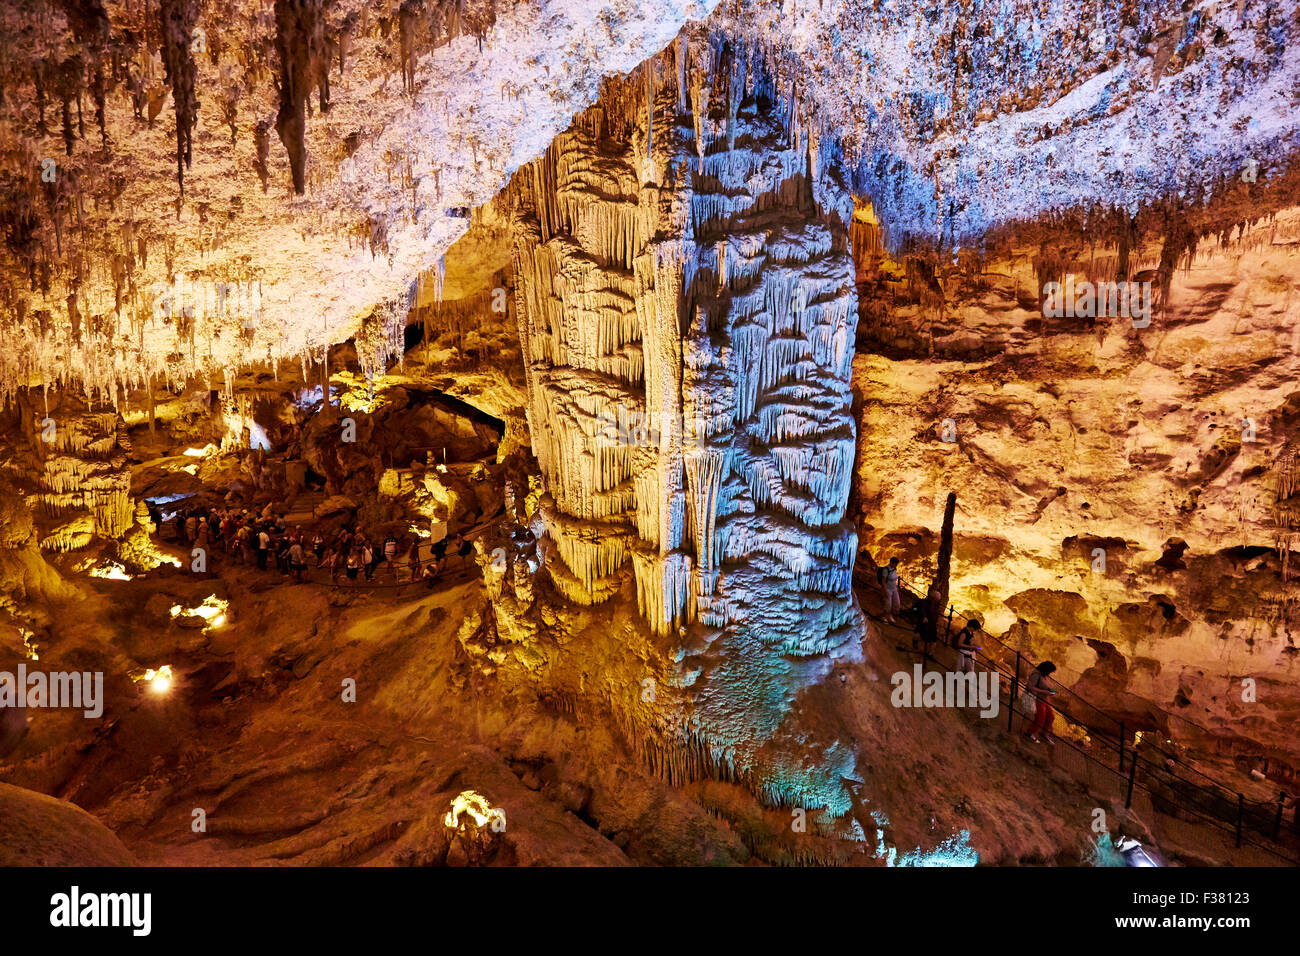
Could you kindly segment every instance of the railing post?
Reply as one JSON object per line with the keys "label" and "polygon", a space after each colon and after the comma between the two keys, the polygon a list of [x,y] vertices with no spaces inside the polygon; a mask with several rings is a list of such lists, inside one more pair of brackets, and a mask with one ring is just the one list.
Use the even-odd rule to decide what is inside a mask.
{"label": "railing post", "polygon": [[954,608],[951,604],[949,605],[947,619],[947,636],[949,643],[955,645],[951,627]]}
{"label": "railing post", "polygon": [[1011,687],[1011,691],[1008,710],[1008,732],[1012,731],[1013,727],[1013,719],[1016,705],[1021,669],[1021,652],[1017,650],[1015,674]]}
{"label": "railing post", "polygon": [[1276,814],[1274,824],[1272,838],[1275,842],[1279,839],[1284,807],[1284,796],[1279,794]]}
{"label": "railing post", "polygon": [[1124,766],[1124,759],[1126,739],[1125,725],[1122,720],[1120,723],[1119,744],[1119,760],[1118,769],[1122,774]]}
{"label": "railing post", "polygon": [[1137,767],[1136,755],[1130,761],[1129,775],[1127,789],[1125,805],[1126,809],[1131,808],[1132,798]]}
{"label": "railing post", "polygon": [[1244,796],[1238,791],[1238,807],[1235,837],[1235,846],[1240,849],[1242,842],[1242,828],[1244,808]]}

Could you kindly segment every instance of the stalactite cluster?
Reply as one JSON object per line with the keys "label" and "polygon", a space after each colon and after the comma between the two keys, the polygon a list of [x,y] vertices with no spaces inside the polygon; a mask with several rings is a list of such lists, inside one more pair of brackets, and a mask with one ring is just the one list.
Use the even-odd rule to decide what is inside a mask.
{"label": "stalactite cluster", "polygon": [[[330,109],[332,80],[364,61],[367,76],[397,42],[398,3],[370,4],[352,0],[312,0],[248,5],[234,0],[165,0],[153,5],[115,0],[28,0],[0,11],[0,127],[14,134],[0,153],[0,324],[14,348],[0,355],[0,395],[30,384],[76,385],[95,400],[112,403],[154,375],[175,383],[198,377],[215,377],[268,360],[268,345],[284,337],[258,320],[184,303],[169,313],[160,290],[191,282],[203,296],[217,298],[262,270],[249,248],[281,174],[301,196],[314,175],[305,134],[312,108]],[[420,57],[460,36],[483,38],[497,17],[492,0],[452,0],[408,6],[405,74],[410,77]],[[249,193],[212,177],[212,163],[198,163],[216,123],[235,152],[235,164],[260,185],[265,201],[244,201]],[[151,158],[133,138],[162,117],[169,98],[176,129],[167,183],[148,178]],[[388,254],[389,218],[382,213],[365,217],[365,241],[376,254]],[[352,223],[343,211],[305,228],[330,230],[346,243]],[[343,157],[355,153],[367,130],[348,129]],[[200,115],[199,90],[215,95],[210,115]]]}
{"label": "stalactite cluster", "polygon": [[[1207,233],[1235,232],[1300,194],[1287,162],[1295,137],[1269,126],[1297,45],[1285,42],[1296,27],[1254,0],[1236,23],[1226,8],[1188,13],[1172,3],[1024,9],[1021,24],[995,4],[946,9],[913,22],[904,12],[867,3],[791,6],[789,29],[774,21],[773,4],[726,0],[699,43],[679,42],[610,90],[606,122],[611,136],[635,121],[632,172],[642,178],[667,129],[643,121],[665,88],[672,92],[671,116],[689,117],[698,173],[705,163],[707,113],[717,112],[728,147],[740,145],[742,100],[734,95],[758,69],[770,78],[791,145],[810,149],[812,178],[832,156],[843,163],[853,192],[873,200],[883,246],[918,263],[907,279],[928,312],[942,316],[943,289],[954,253],[963,259],[994,240],[1001,218],[1067,208],[1123,213],[1119,273],[1154,268],[1162,281]],[[437,113],[438,77],[419,75],[418,63],[455,39],[485,41],[494,23],[519,12],[489,0],[290,0],[252,5],[230,0],[170,0],[154,5],[116,0],[24,0],[1,11],[0,111],[16,145],[0,154],[0,229],[3,233],[0,303],[5,330],[29,358],[2,361],[0,391],[26,383],[75,381],[102,398],[151,374],[220,374],[227,367],[265,361],[266,349],[224,348],[218,335],[211,368],[170,359],[191,353],[187,343],[139,337],[139,298],[153,285],[218,259],[279,254],[257,237],[268,209],[282,225],[292,220],[273,184],[286,181],[302,197],[317,183],[334,187],[332,167],[382,133],[364,121],[311,124],[313,106],[326,111],[341,85],[392,80],[412,110]],[[373,182],[354,192],[344,186],[294,224],[303,234],[361,240],[397,264],[415,226],[426,236],[461,155],[476,170],[485,159],[482,138],[448,119],[435,162],[394,156],[393,205],[381,200]],[[1234,129],[1193,136],[1196,118],[1152,116],[1153,129],[1199,158],[1178,169],[1145,146],[1127,161],[1122,134],[1155,86],[1189,104],[1214,103]],[[176,129],[166,196],[135,134],[159,122],[170,96]],[[1085,127],[1089,141],[1107,144],[1080,190],[1053,143],[1076,143]],[[218,128],[235,151],[235,180],[190,165]],[[1154,233],[1129,226],[1161,216],[1175,195],[1183,208],[1167,220],[1169,243],[1152,264],[1140,249]],[[530,54],[523,61],[536,76],[488,77],[491,96],[517,100],[548,71]],[[1097,105],[1057,117],[1051,104],[1072,102],[1091,81],[1099,87]],[[126,241],[153,245],[161,254],[127,274]],[[1258,182],[1239,177],[1246,142],[1257,144]],[[298,320],[286,296],[276,299],[282,326]],[[1069,261],[1069,251],[1048,249],[1043,262]],[[199,114],[199,89],[211,89],[209,112]],[[352,321],[372,303],[350,302],[346,311]],[[92,355],[91,346],[117,352],[112,362]],[[1014,127],[994,137],[994,116]],[[329,137],[317,157],[308,140]],[[674,16],[684,5],[662,0]],[[230,195],[252,199],[236,209]],[[105,335],[86,337],[97,321]]]}
{"label": "stalactite cluster", "polygon": [[131,494],[129,469],[125,463],[131,446],[123,422],[116,413],[87,412],[74,415],[60,415],[51,443],[37,442],[36,447],[42,456],[38,502],[45,514],[60,522],[40,543],[43,548],[58,551],[72,550],[86,544],[93,534],[108,538],[119,538],[135,523],[135,504]]}

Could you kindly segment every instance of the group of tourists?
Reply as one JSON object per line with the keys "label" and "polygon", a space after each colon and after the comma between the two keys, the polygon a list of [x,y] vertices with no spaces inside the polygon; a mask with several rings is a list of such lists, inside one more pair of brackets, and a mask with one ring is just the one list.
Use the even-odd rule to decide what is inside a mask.
{"label": "group of tourists", "polygon": [[[430,542],[428,557],[421,557],[422,536],[388,534],[381,540],[350,524],[333,534],[287,527],[284,517],[268,510],[258,515],[245,509],[196,507],[182,510],[175,515],[176,537],[183,546],[201,550],[205,561],[215,555],[223,555],[235,564],[255,565],[261,571],[274,570],[302,584],[309,565],[328,573],[331,584],[338,584],[341,578],[352,584],[373,581],[380,566],[394,583],[404,568],[406,582],[424,581],[431,589],[452,555],[464,563],[473,551],[473,544],[459,532]],[[162,528],[163,517],[152,503],[149,512],[157,527]]]}
{"label": "group of tourists", "polygon": [[[1032,708],[1033,714],[1024,733],[1025,738],[1036,743],[1049,738],[1055,714],[1049,700],[1058,692],[1047,682],[1057,667],[1052,661],[1043,661],[1034,668],[1026,679],[1022,699],[1026,711]],[[939,635],[941,623],[944,619],[944,597],[936,585],[930,585],[925,598],[915,604],[917,627],[912,643],[913,649],[922,651],[928,658]],[[883,594],[884,620],[892,624],[897,622],[893,614],[902,612],[899,570],[899,557],[890,557],[888,564],[877,568],[877,579]],[[976,657],[983,646],[977,643],[980,625],[974,620],[968,620],[952,638],[952,645],[958,653],[958,673],[974,673]]]}

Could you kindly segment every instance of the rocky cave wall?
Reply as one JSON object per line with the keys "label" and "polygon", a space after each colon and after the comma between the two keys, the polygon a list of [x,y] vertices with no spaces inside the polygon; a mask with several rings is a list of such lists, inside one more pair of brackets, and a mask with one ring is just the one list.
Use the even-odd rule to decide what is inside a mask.
{"label": "rocky cave wall", "polygon": [[[1202,751],[1221,750],[1248,769],[1268,758],[1276,780],[1295,772],[1298,638],[1295,456],[1300,442],[1300,251],[1300,214],[1292,211],[1195,238],[1169,263],[1167,237],[1153,229],[1125,251],[1071,222],[1023,232],[978,270],[952,269],[927,284],[876,248],[864,257],[863,324],[854,376],[863,436],[857,478],[864,541],[878,561],[896,553],[918,580],[931,565],[945,494],[958,492],[952,602],[1028,655],[1058,661],[1062,679],[1136,728],[1145,728]],[[1158,302],[1149,324],[1118,314],[1045,318],[1040,271],[1063,248],[1074,248],[1055,274],[1079,283],[1144,276]],[[1246,679],[1256,683],[1252,701],[1244,698]]]}

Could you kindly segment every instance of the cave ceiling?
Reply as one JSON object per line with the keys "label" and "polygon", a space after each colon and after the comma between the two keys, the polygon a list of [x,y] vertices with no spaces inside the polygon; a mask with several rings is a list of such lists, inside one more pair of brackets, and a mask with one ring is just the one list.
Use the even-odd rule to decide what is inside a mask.
{"label": "cave ceiling", "polygon": [[162,3],[26,0],[0,10],[0,218],[4,242],[0,273],[0,389],[67,382],[109,402],[148,381],[219,383],[247,366],[319,356],[328,345],[356,336],[362,366],[378,369],[400,348],[400,328],[422,283],[438,283],[444,253],[468,229],[467,213],[490,199],[601,93],[602,81],[641,69],[672,73],[706,104],[720,63],[733,70],[761,62],[778,78],[792,124],[813,154],[844,158],[855,194],[872,201],[889,246],[945,256],[977,255],[1032,223],[1069,221],[1104,242],[1122,217],[1155,216],[1157,232],[1175,211],[1196,233],[1216,235],[1294,204],[1300,70],[1296,8],[1264,3],[913,2],[705,0],[518,2],[487,0],[363,3],[358,0],[166,0]]}

